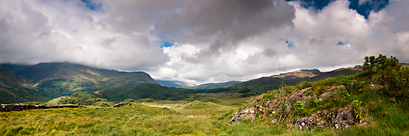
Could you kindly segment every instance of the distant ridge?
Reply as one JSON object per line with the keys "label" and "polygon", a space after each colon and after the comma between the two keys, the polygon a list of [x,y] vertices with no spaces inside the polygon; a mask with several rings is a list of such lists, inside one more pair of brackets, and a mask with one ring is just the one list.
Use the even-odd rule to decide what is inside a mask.
{"label": "distant ridge", "polygon": [[183,87],[181,88],[186,87],[193,87],[197,85],[186,82],[180,81],[176,81],[160,80],[155,80],[158,82],[162,85],[168,87]]}
{"label": "distant ridge", "polygon": [[338,77],[336,76],[355,74],[361,72],[362,72],[362,66],[358,66],[360,65],[350,68],[342,68],[327,72],[321,72],[317,69],[306,69],[285,73],[284,73],[267,77],[263,77],[236,84],[230,87],[233,90],[237,90],[248,89],[252,92],[259,93],[267,92],[268,90],[277,89],[283,84],[290,85],[296,85],[304,81],[315,81],[332,77]]}
{"label": "distant ridge", "polygon": [[240,83],[240,81],[229,81],[227,82],[215,83],[211,83],[201,84],[197,86],[189,87],[186,88],[190,89],[211,89],[222,88],[226,88],[234,85],[238,83]]}
{"label": "distant ridge", "polygon": [[59,96],[70,95],[76,92],[91,91],[96,91],[103,88],[110,88],[132,86],[144,83],[159,84],[158,82],[152,79],[150,75],[144,72],[118,72],[120,71],[102,69],[94,68],[78,64],[65,62],[54,62],[52,63],[41,63],[31,66],[21,67],[17,65],[13,66],[12,64],[5,64],[10,68],[16,70],[15,74],[25,79],[31,84],[39,89],[39,90],[48,92],[53,98]]}

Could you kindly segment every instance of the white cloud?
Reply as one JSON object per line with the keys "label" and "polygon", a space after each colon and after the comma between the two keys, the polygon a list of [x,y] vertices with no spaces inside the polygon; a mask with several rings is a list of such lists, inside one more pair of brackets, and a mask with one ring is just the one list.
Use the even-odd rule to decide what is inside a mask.
{"label": "white cloud", "polygon": [[[395,56],[402,61],[409,62],[409,24],[409,8],[409,1],[392,1],[383,9],[378,12],[371,12],[368,19],[349,8],[349,2],[345,0],[338,0],[332,2],[321,10],[307,9],[298,2],[285,2],[284,0],[260,1],[256,3],[245,3],[245,1],[217,1],[209,0],[203,1],[165,0],[155,1],[147,0],[129,1],[125,0],[111,1],[100,0],[101,8],[97,10],[90,10],[80,0],[68,1],[59,0],[51,1],[42,1],[38,0],[28,1],[17,0],[13,1],[0,1],[0,62],[25,63],[33,64],[41,62],[68,61],[97,67],[130,71],[140,70],[147,71],[153,78],[189,81],[193,83],[214,82],[233,80],[245,80],[303,68],[319,68],[323,70],[340,67],[351,66],[362,63],[364,56],[382,54]],[[176,44],[173,46],[160,48],[164,40]],[[358,4],[363,4],[369,1],[360,0]]]}

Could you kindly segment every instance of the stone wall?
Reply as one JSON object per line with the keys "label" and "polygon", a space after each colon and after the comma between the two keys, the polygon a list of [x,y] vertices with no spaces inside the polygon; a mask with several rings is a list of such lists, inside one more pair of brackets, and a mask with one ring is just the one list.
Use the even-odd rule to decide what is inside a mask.
{"label": "stone wall", "polygon": [[81,108],[85,106],[73,105],[60,105],[56,106],[42,105],[24,104],[1,104],[0,108],[0,112],[18,111],[34,109],[42,109],[59,108]]}

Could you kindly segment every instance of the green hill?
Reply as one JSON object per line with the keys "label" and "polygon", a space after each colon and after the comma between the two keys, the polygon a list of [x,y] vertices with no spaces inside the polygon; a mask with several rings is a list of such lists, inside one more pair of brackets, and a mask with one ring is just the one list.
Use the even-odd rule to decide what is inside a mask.
{"label": "green hill", "polygon": [[289,85],[291,86],[296,85],[305,81],[311,82],[338,76],[345,75],[355,74],[361,72],[362,72],[362,68],[359,66],[357,66],[353,68],[342,68],[327,72],[320,72],[320,71],[316,69],[306,70],[302,70],[291,72],[285,73],[278,75],[268,77],[264,77],[236,84],[228,88],[231,90],[241,91],[242,90],[249,90],[253,93],[259,94],[262,93],[266,92],[270,90],[277,89],[282,85],[284,84]]}
{"label": "green hill", "polygon": [[160,84],[152,79],[147,73],[143,72],[121,72],[113,70],[109,70],[93,68],[77,64],[69,63],[63,62],[65,63],[40,63],[36,65],[23,67],[15,66],[11,65],[7,65],[9,68],[17,70],[15,74],[22,77],[39,90],[47,92],[53,98],[66,95],[70,95],[76,92],[92,91],[96,91],[103,88],[109,88],[120,87],[133,86],[138,84],[145,83]]}
{"label": "green hill", "polygon": [[14,73],[26,67],[30,66],[32,65],[22,65],[7,63],[3,63],[5,64],[1,64],[2,67]]}
{"label": "green hill", "polygon": [[168,87],[163,86],[155,84],[139,84],[139,85],[127,87],[115,88],[110,88],[101,90],[97,93],[99,94],[104,98],[105,98],[110,101],[122,101],[126,99],[141,99],[145,98],[160,99],[181,99],[187,97],[188,94],[195,93],[191,90],[182,88]]}
{"label": "green hill", "polygon": [[43,102],[47,101],[48,97],[43,96],[47,94],[42,94],[36,90],[30,87],[30,84],[26,81],[20,77],[16,75],[10,71],[0,66],[0,103],[16,103],[21,102],[38,101]]}

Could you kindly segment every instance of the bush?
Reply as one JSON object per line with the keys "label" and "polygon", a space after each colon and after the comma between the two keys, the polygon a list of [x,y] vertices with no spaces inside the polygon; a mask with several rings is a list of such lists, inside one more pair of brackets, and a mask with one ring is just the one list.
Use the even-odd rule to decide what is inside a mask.
{"label": "bush", "polygon": [[299,89],[303,89],[309,87],[311,87],[311,83],[309,82],[303,81],[305,82],[300,83],[302,84],[297,85],[298,90]]}
{"label": "bush", "polygon": [[404,89],[403,88],[407,87],[409,78],[409,70],[407,67],[403,68],[401,67],[403,66],[398,63],[398,59],[397,58],[392,56],[388,59],[387,57],[380,54],[378,58],[373,57],[375,56],[365,57],[365,62],[363,66],[363,70],[369,75],[371,79],[374,79],[382,85],[383,85],[388,92],[390,96],[403,96],[405,92],[406,91],[401,91]]}
{"label": "bush", "polygon": [[304,108],[304,104],[300,101],[297,101],[294,106],[296,116],[297,115],[302,115],[303,113]]}

